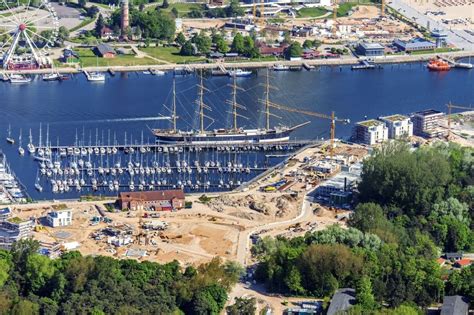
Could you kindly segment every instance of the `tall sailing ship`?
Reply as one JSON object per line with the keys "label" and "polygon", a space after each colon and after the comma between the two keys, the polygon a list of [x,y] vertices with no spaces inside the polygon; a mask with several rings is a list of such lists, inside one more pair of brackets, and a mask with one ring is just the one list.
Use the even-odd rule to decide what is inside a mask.
{"label": "tall sailing ship", "polygon": [[264,143],[274,143],[288,141],[292,132],[310,122],[306,122],[292,127],[280,126],[270,127],[270,116],[276,116],[271,113],[270,108],[276,108],[286,110],[295,111],[286,107],[272,103],[269,98],[270,94],[269,76],[267,74],[265,98],[262,102],[265,106],[266,128],[254,129],[245,129],[238,126],[237,121],[237,117],[247,118],[238,112],[238,109],[245,109],[245,107],[237,103],[237,88],[235,77],[234,78],[232,94],[232,101],[228,102],[232,107],[233,123],[233,128],[229,129],[223,128],[211,130],[205,130],[204,118],[213,119],[205,114],[205,110],[210,110],[210,107],[203,103],[204,88],[202,74],[200,77],[198,106],[199,104],[200,130],[196,131],[184,131],[177,129],[176,120],[176,96],[175,83],[173,83],[173,113],[171,117],[173,124],[173,129],[152,129],[152,132],[156,138],[156,143],[175,143],[198,144],[236,144],[247,143],[251,144]]}

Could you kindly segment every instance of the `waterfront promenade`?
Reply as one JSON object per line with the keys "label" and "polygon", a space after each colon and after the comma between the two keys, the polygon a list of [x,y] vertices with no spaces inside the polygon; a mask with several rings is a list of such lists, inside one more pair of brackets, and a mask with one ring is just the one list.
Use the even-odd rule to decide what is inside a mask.
{"label": "waterfront promenade", "polygon": [[[353,65],[358,64],[360,59],[353,57],[342,57],[344,58],[318,59],[306,60],[306,59],[291,61],[286,60],[270,61],[250,61],[228,62],[193,63],[185,64],[174,64],[148,65],[126,66],[113,66],[76,68],[74,67],[59,67],[55,69],[61,73],[78,73],[83,70],[90,71],[106,71],[110,70],[120,72],[144,71],[149,69],[160,70],[173,70],[177,68],[185,68],[191,71],[199,69],[217,69],[222,66],[228,69],[239,68],[263,68],[270,67],[276,64],[282,64],[290,66],[300,66],[304,63],[310,66],[334,66]],[[425,62],[432,58],[439,56],[447,57],[453,59],[470,57],[474,57],[474,51],[458,51],[454,52],[415,55],[393,55],[375,59],[375,63],[382,64],[421,62]],[[52,69],[40,69],[36,70],[20,71],[26,74],[37,74],[50,73]],[[19,71],[4,71],[5,74],[16,73]]]}

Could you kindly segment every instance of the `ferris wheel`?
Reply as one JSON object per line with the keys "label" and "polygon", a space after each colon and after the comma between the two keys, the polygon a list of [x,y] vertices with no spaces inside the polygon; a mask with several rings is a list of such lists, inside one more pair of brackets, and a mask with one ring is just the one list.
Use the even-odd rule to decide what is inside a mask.
{"label": "ferris wheel", "polygon": [[12,1],[4,0],[0,0],[0,59],[3,69],[14,70],[28,70],[42,68],[47,68],[52,66],[51,59],[48,57],[50,48],[55,44],[59,34],[59,22],[58,17],[52,5],[46,0],[18,0]]}

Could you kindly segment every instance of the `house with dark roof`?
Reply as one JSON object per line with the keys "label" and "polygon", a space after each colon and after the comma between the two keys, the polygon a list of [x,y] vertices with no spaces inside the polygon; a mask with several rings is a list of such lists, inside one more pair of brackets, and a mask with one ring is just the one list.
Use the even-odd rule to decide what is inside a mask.
{"label": "house with dark roof", "polygon": [[333,296],[331,300],[330,305],[327,312],[327,315],[334,315],[346,311],[356,304],[356,293],[355,289],[349,288],[343,288],[337,290]]}
{"label": "house with dark roof", "polygon": [[115,58],[116,54],[115,50],[110,45],[103,43],[98,44],[95,49],[96,54],[103,58]]}
{"label": "house with dark roof", "polygon": [[466,315],[468,314],[469,306],[469,301],[467,297],[457,295],[455,296],[444,296],[443,300],[443,304],[441,310],[440,315]]}
{"label": "house with dark roof", "polygon": [[176,189],[172,190],[151,191],[137,192],[120,192],[118,202],[121,209],[139,210],[166,211],[178,210],[184,208],[185,204],[185,196],[182,189]]}

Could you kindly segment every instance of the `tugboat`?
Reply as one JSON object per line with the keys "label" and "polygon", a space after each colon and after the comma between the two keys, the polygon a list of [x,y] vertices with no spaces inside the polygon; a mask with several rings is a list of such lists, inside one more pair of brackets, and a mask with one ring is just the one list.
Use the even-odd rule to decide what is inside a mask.
{"label": "tugboat", "polygon": [[431,59],[428,64],[427,66],[430,71],[448,71],[452,68],[451,67],[448,62],[445,61],[440,59]]}

